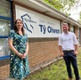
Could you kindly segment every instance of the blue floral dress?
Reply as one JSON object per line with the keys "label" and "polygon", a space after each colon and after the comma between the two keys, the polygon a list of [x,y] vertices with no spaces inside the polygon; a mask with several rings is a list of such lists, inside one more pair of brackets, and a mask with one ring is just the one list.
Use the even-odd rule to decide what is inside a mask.
{"label": "blue floral dress", "polygon": [[[22,59],[12,51],[10,49],[10,78],[14,78],[16,80],[23,80],[30,72],[28,64],[28,57],[27,57],[23,59]],[[26,43],[28,40],[26,35],[22,36],[18,34],[13,30],[11,30],[9,36],[9,38],[13,39],[13,45],[19,52],[23,54],[24,52],[25,54],[26,47]]]}

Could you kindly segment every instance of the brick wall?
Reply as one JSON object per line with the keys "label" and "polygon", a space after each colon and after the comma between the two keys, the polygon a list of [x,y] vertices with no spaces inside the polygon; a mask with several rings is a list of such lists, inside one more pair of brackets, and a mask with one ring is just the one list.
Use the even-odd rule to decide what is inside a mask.
{"label": "brick wall", "polygon": [[4,79],[5,78],[9,76],[9,69],[10,71],[9,66],[9,59],[5,59],[7,60],[1,60],[0,63],[0,80],[3,80],[1,79],[5,80]]}
{"label": "brick wall", "polygon": [[75,33],[78,40],[78,29],[80,28],[76,27],[75,28]]}
{"label": "brick wall", "polygon": [[[50,39],[42,39],[38,38],[40,39],[35,39],[29,40],[30,42],[29,41],[30,45],[29,56],[29,61],[30,67],[32,67],[46,61],[51,60],[58,56],[59,54],[58,48],[58,44],[56,40]],[[32,40],[33,40],[33,41],[32,42]]]}

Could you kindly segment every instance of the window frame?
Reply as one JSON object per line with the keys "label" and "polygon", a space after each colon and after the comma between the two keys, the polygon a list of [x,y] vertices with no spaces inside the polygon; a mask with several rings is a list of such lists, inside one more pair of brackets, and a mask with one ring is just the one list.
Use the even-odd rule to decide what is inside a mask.
{"label": "window frame", "polygon": [[[9,2],[10,2],[10,13],[11,17],[0,16],[0,19],[6,20],[10,21],[11,26],[10,27],[11,30],[13,27],[13,13],[12,15],[13,11],[13,9],[12,11],[13,7],[12,0],[5,0]],[[4,56],[0,56],[0,60],[2,60],[10,58],[10,55],[2,55]],[[0,36],[0,39],[4,39],[8,38],[8,36]]]}

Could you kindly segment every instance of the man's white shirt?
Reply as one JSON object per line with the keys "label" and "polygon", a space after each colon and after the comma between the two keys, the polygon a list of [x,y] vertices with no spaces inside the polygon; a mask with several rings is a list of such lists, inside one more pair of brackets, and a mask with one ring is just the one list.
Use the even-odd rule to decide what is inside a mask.
{"label": "man's white shirt", "polygon": [[76,35],[72,32],[68,32],[68,34],[62,33],[59,37],[59,42],[58,40],[59,43],[58,44],[63,47],[61,48],[64,50],[74,50],[75,49],[74,45],[77,44],[78,44],[78,42],[76,38]]}

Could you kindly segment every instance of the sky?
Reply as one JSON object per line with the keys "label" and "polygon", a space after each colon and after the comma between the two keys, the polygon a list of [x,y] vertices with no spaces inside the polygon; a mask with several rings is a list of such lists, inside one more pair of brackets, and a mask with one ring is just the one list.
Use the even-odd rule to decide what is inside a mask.
{"label": "sky", "polygon": [[80,10],[81,12],[81,7],[78,7],[78,8],[71,11],[71,13],[70,17],[76,20],[78,20],[80,16],[79,17]]}
{"label": "sky", "polygon": [[77,6],[78,7],[74,8],[70,11],[71,15],[70,17],[76,20],[78,20],[80,16],[79,15],[79,14],[81,10],[81,0],[80,1]]}

